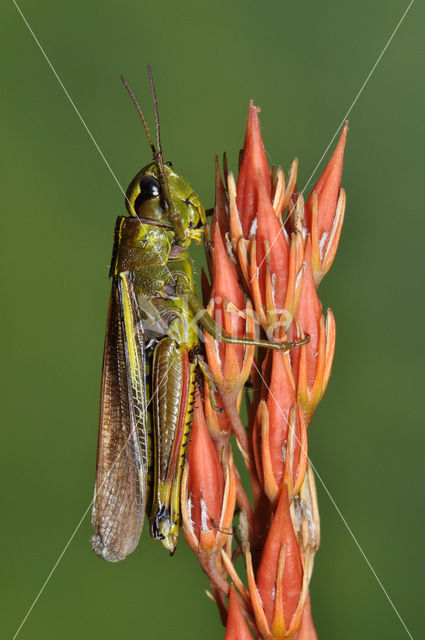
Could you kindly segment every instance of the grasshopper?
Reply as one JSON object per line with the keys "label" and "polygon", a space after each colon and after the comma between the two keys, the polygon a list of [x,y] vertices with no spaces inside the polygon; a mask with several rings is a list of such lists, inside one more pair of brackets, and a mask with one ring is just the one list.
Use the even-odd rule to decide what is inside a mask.
{"label": "grasshopper", "polygon": [[[149,518],[151,537],[160,540],[171,553],[175,551],[180,525],[180,491],[185,451],[190,429],[197,368],[202,363],[200,358],[202,329],[220,341],[286,350],[301,342],[272,342],[227,336],[207,312],[195,294],[192,263],[188,250],[192,241],[201,242],[206,222],[205,211],[198,197],[189,185],[174,169],[172,164],[163,160],[157,102],[151,70],[148,66],[156,123],[156,147],[138,102],[126,81],[122,79],[140,115],[153,155],[153,162],[142,168],[131,182],[126,193],[127,216],[119,216],[116,223],[110,274],[112,285],[105,339],[101,394],[96,479],[92,516],[94,531],[91,543],[96,554],[111,562],[122,560],[135,549],[141,534],[145,512]],[[201,370],[207,375],[204,363]]]}

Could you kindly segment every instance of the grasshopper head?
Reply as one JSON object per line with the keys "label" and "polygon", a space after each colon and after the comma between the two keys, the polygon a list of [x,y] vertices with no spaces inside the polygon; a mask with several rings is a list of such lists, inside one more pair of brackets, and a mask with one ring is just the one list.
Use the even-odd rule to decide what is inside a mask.
{"label": "grasshopper head", "polygon": [[[126,206],[130,216],[137,217],[143,222],[155,226],[173,230],[174,225],[170,212],[170,208],[165,198],[157,164],[152,162],[139,171],[128,187],[126,195]],[[171,163],[165,163],[163,168],[168,185],[170,195],[174,209],[174,215],[178,214],[178,218],[184,231],[184,237],[183,246],[188,246],[193,239],[197,244],[201,240],[205,222],[205,211],[199,199],[190,186],[174,169]]]}
{"label": "grasshopper head", "polygon": [[135,177],[129,186],[126,195],[126,206],[130,216],[139,218],[142,223],[173,231],[173,245],[179,252],[189,246],[192,240],[199,243],[201,239],[205,221],[205,211],[198,197],[185,180],[174,171],[172,164],[164,162],[160,134],[159,116],[157,100],[151,68],[148,64],[148,70],[155,116],[156,141],[155,145],[143,113],[132,90],[123,76],[121,78],[135,105],[141,119],[153,156],[153,162],[142,169]]}

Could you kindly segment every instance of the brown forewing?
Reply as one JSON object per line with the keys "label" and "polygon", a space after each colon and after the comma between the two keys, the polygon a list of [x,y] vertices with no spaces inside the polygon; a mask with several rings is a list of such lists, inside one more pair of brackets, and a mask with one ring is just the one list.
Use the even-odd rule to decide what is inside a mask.
{"label": "brown forewing", "polygon": [[[146,433],[146,406],[143,338],[131,284],[123,273],[114,277],[106,331],[103,367],[95,494],[93,503],[92,520],[95,532],[92,538],[92,545],[96,554],[111,562],[119,561],[131,553],[138,543],[142,530],[146,501],[146,452],[141,451],[139,432]],[[133,349],[132,370],[130,366],[129,348]],[[129,344],[130,331],[133,338]]]}

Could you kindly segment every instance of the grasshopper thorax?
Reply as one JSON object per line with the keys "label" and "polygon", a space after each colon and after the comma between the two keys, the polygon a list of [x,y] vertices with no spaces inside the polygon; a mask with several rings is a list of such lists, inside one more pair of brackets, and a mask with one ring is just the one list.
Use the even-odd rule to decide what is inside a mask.
{"label": "grasshopper thorax", "polygon": [[[173,230],[173,222],[170,215],[170,208],[163,192],[163,187],[158,168],[157,163],[152,162],[140,170],[130,184],[126,193],[126,206],[130,216],[138,218],[142,223]],[[171,163],[165,163],[163,167],[175,213],[177,213],[185,235],[183,246],[188,246],[193,239],[198,244],[201,239],[205,223],[205,211],[198,197],[190,186],[174,169]]]}

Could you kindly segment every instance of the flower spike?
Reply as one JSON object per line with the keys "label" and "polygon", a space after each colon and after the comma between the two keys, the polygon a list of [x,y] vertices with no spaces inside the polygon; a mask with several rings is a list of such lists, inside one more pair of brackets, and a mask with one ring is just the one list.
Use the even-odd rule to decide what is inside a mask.
{"label": "flower spike", "polygon": [[[216,194],[213,220],[205,235],[211,284],[203,277],[204,304],[212,317],[230,336],[259,338],[258,346],[225,343],[204,332],[207,365],[202,364],[205,380],[203,411],[199,396],[196,401],[191,440],[184,469],[181,496],[184,534],[210,580],[211,592],[226,628],[226,640],[290,640],[317,640],[311,613],[309,586],[315,555],[320,545],[320,524],[313,471],[308,459],[307,428],[329,381],[335,347],[335,319],[330,309],[325,320],[317,288],[334,261],[344,219],[345,191],[340,187],[347,130],[346,124],[334,152],[306,202],[297,189],[298,159],[294,160],[286,176],[282,168],[268,165],[261,134],[257,108],[251,100],[237,185],[225,158],[223,182],[216,157]],[[231,449],[233,433],[250,476],[250,491],[234,462]],[[289,351],[270,350],[266,342],[293,342]],[[240,414],[244,395],[249,415],[247,429]],[[236,561],[245,560],[247,586]],[[239,526],[234,528],[234,513],[238,515]]]}

